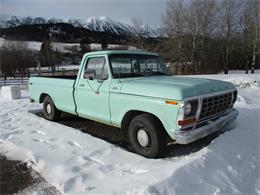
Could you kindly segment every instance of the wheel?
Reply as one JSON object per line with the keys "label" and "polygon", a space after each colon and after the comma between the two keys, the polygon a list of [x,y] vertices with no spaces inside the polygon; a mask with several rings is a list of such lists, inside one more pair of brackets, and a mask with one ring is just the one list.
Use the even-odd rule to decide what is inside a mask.
{"label": "wheel", "polygon": [[132,146],[136,153],[140,154],[149,158],[152,158],[161,157],[164,155],[166,146],[166,138],[164,129],[158,120],[158,119],[148,114],[142,114],[133,118],[129,126],[129,139]]}
{"label": "wheel", "polygon": [[48,120],[55,121],[57,121],[59,119],[60,115],[61,112],[57,109],[50,96],[46,96],[44,99],[43,104],[43,108],[44,118]]}

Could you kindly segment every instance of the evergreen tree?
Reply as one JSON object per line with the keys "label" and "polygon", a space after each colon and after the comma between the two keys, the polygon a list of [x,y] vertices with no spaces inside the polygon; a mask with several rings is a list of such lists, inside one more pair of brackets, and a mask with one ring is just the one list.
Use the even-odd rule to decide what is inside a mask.
{"label": "evergreen tree", "polygon": [[56,54],[52,49],[51,42],[48,36],[47,38],[45,38],[41,46],[40,53],[39,53],[41,65],[44,66],[54,67],[56,62]]}
{"label": "evergreen tree", "polygon": [[87,36],[82,36],[80,43],[80,52],[82,57],[84,54],[85,53],[91,51],[90,46],[90,42]]}
{"label": "evergreen tree", "polygon": [[100,36],[100,40],[99,41],[101,45],[101,50],[105,50],[108,49],[107,36],[103,34],[103,35]]}

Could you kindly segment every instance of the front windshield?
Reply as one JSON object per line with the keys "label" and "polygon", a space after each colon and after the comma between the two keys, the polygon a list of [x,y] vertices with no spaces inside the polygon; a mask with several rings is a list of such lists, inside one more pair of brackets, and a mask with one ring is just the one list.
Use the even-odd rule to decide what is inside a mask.
{"label": "front windshield", "polygon": [[113,54],[109,56],[113,75],[116,78],[138,77],[142,76],[163,75],[168,75],[166,67],[162,60],[159,56],[151,55],[142,55],[122,54]]}

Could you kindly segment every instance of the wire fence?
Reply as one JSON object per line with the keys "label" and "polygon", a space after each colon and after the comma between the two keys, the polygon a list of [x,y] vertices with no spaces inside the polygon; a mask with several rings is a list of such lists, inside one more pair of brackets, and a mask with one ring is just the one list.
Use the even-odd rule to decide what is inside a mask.
{"label": "wire fence", "polygon": [[27,77],[17,77],[13,78],[11,77],[9,78],[0,78],[0,88],[1,86],[14,85],[28,85],[28,82],[29,78]]}

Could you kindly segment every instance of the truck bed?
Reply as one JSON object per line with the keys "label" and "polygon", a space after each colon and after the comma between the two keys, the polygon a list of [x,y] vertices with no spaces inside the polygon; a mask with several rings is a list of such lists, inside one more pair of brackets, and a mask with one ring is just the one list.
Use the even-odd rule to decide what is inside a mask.
{"label": "truck bed", "polygon": [[31,98],[37,102],[41,102],[41,97],[44,93],[45,94],[49,95],[55,103],[55,106],[60,110],[74,114],[75,113],[75,109],[74,94],[73,95],[74,88],[74,84],[76,80],[76,77],[72,76],[38,76],[34,77],[34,76],[30,78],[29,83],[29,89],[31,97]]}

